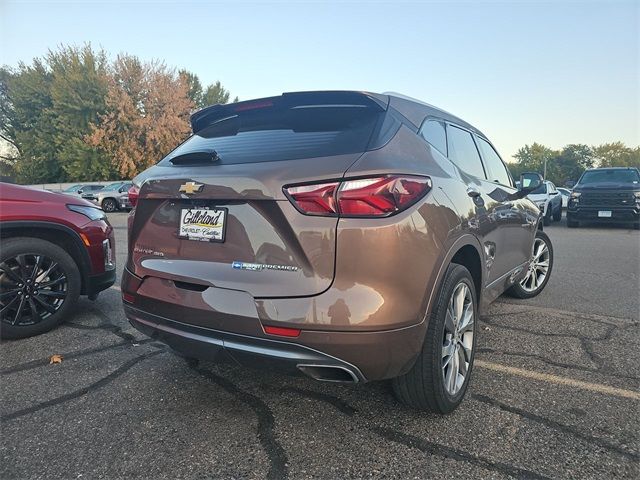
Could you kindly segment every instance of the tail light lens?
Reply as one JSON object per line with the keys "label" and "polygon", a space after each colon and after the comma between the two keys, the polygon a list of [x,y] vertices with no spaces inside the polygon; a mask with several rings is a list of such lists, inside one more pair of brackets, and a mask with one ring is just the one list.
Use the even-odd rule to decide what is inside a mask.
{"label": "tail light lens", "polygon": [[313,215],[351,217],[383,217],[397,213],[411,206],[426,194],[431,189],[431,182],[428,177],[404,175],[390,175],[367,178],[348,180],[337,182],[287,187],[285,192],[294,205],[303,213]]}
{"label": "tail light lens", "polygon": [[132,207],[136,207],[138,199],[139,195],[139,190],[140,190],[137,186],[133,185],[128,191],[128,195],[130,203],[131,203]]}

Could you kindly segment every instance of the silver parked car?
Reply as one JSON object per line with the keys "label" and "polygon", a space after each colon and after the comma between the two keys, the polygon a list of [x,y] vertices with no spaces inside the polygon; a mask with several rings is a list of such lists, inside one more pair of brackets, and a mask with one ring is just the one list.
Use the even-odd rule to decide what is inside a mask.
{"label": "silver parked car", "polygon": [[[77,184],[72,186],[71,186],[62,191],[62,193],[73,196],[78,197],[83,197],[94,194],[103,189],[105,185],[85,184]],[[51,191],[57,191],[56,189]]]}
{"label": "silver parked car", "polygon": [[129,200],[128,191],[132,184],[131,182],[117,182],[107,185],[102,189],[92,193],[82,195],[83,198],[92,202],[101,207],[106,212],[114,212],[120,210],[128,210],[132,208],[131,204]]}

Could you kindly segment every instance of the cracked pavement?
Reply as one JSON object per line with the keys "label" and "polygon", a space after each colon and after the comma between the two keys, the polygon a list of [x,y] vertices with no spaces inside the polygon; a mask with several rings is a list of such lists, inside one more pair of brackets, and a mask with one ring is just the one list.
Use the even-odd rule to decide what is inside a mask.
{"label": "cracked pavement", "polygon": [[[130,327],[121,310],[119,290],[105,290],[94,303],[82,298],[74,315],[61,327],[42,336],[0,344],[0,478],[272,478],[523,478],[638,478],[640,461],[640,308],[639,303],[640,232],[615,227],[570,229],[556,223],[546,229],[554,244],[556,264],[547,288],[538,298],[522,302],[501,297],[481,319],[476,364],[470,389],[462,406],[448,417],[413,411],[396,403],[387,382],[348,386],[319,383],[309,379],[204,362],[189,363]],[[126,214],[109,215],[116,229],[119,269],[124,265],[126,245]],[[49,366],[49,355],[63,354],[63,363]]]}

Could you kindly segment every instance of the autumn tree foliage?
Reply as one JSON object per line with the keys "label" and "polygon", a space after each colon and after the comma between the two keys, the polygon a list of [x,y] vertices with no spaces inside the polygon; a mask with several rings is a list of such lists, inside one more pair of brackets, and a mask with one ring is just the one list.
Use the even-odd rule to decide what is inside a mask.
{"label": "autumn tree foliage", "polygon": [[134,56],[123,54],[111,61],[106,52],[94,49],[88,44],[80,47],[62,46],[43,57],[33,59],[32,64],[20,63],[16,68],[0,67],[0,175],[8,175],[23,183],[41,183],[65,181],[88,181],[130,178],[159,160],[189,134],[188,117],[193,111],[210,104],[229,102],[230,94],[219,81],[204,87],[196,74],[183,70],[178,73],[160,62],[145,62]]}
{"label": "autumn tree foliage", "polygon": [[188,136],[190,131],[189,115],[195,106],[189,95],[189,87],[182,77],[161,63],[155,62],[143,62],[134,56],[122,55],[117,57],[111,72],[106,99],[107,110],[105,114],[101,115],[86,139],[87,143],[107,155],[121,178],[131,178],[141,171],[154,164]]}

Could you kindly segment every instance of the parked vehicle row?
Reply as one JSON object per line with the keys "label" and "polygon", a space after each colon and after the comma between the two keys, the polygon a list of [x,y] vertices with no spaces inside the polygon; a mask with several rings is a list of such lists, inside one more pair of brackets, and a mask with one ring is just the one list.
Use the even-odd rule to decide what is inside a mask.
{"label": "parked vehicle row", "polygon": [[563,207],[567,212],[567,227],[575,228],[585,223],[605,223],[628,224],[640,230],[640,171],[633,167],[606,167],[585,170],[572,190],[564,188],[556,188],[552,182],[546,180],[543,185],[528,196],[540,209],[543,213],[545,225],[550,224],[551,220],[561,221]]}
{"label": "parked vehicle row", "polygon": [[126,181],[121,182],[115,182],[107,185],[85,184],[77,184],[69,187],[62,191],[62,193],[73,196],[80,197],[97,205],[106,212],[113,212],[121,210],[130,210],[132,206],[129,200],[128,192],[133,183]]}
{"label": "parked vehicle row", "polygon": [[132,208],[129,198],[128,191],[134,185],[130,182],[116,182],[96,191],[82,195],[83,198],[99,206],[106,212],[114,212],[120,210],[128,210]]}

